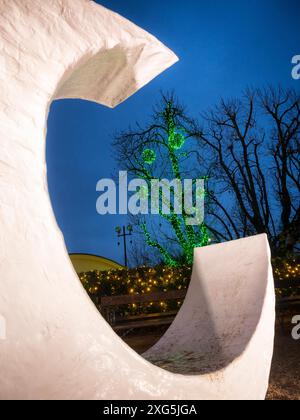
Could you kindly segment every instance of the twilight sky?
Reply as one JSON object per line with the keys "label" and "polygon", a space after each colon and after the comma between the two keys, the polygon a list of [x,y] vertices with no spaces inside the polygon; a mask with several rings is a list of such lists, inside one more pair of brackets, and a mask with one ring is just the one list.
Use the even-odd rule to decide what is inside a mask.
{"label": "twilight sky", "polygon": [[291,60],[294,55],[300,55],[300,0],[251,0],[247,1],[233,0],[184,0],[151,0],[147,2],[138,0],[96,0],[101,4],[121,14],[154,35],[179,55],[180,61],[116,109],[111,110],[90,102],[75,100],[56,101],[52,104],[48,124],[47,147],[48,180],[51,199],[58,223],[64,235],[68,251],[98,254],[123,263],[123,250],[117,246],[115,227],[127,223],[126,216],[101,216],[96,213],[96,184],[99,179],[110,177],[116,167],[111,146],[111,140],[115,132],[126,128],[136,122],[142,123],[147,120],[153,105],[159,98],[159,92],[174,90],[181,101],[185,103],[191,114],[195,116],[220,99],[238,95],[248,86],[259,87],[269,84],[280,84],[300,90],[300,80],[296,81],[291,78]]}

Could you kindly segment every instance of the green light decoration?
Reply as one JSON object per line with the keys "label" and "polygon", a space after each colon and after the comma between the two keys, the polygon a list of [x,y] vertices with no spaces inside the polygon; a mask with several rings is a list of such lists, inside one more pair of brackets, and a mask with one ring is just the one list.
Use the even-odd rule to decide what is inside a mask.
{"label": "green light decoration", "polygon": [[145,163],[149,165],[153,164],[155,162],[156,158],[156,154],[154,150],[150,149],[145,149],[142,154],[142,158]]}
{"label": "green light decoration", "polygon": [[170,134],[169,139],[169,144],[172,149],[177,150],[181,149],[184,145],[186,140],[183,134],[176,132],[174,132]]}
{"label": "green light decoration", "polygon": [[144,186],[141,186],[138,193],[140,198],[143,200],[147,199],[149,196],[149,192],[148,187]]}
{"label": "green light decoration", "polygon": [[[207,246],[211,241],[209,234],[203,219],[203,212],[201,208],[197,209],[197,200],[194,199],[192,204],[194,217],[196,223],[192,225],[189,222],[191,215],[186,213],[184,208],[182,214],[176,214],[173,203],[168,203],[170,199],[164,195],[162,188],[157,193],[157,197],[154,197],[159,203],[158,215],[164,219],[171,232],[173,240],[177,245],[177,252],[173,253],[169,243],[161,241],[159,233],[155,235],[152,228],[149,230],[146,222],[141,223],[140,227],[147,245],[157,250],[163,259],[165,264],[170,267],[176,267],[184,265],[192,265],[194,257],[194,249],[200,247]],[[185,128],[179,125],[174,116],[174,110],[172,102],[168,103],[162,114],[164,121],[164,126],[165,130],[160,140],[157,144],[159,148],[157,152],[161,156],[169,161],[171,172],[171,178],[183,181],[184,177],[182,171],[182,158],[187,158],[189,154],[188,150],[178,152],[186,143],[188,139],[185,134]],[[151,179],[157,178],[154,174],[154,168],[146,167],[148,165],[152,165],[158,158],[156,153],[153,149],[145,148],[140,157],[138,170],[134,168],[134,174],[147,183],[148,187],[142,186],[139,191],[139,195],[141,199],[145,199],[149,196],[151,189]],[[205,199],[208,195],[205,187],[198,189],[196,198]],[[170,212],[166,214],[162,210],[163,205],[166,201],[170,208]],[[207,181],[209,177],[205,176],[200,179]],[[193,191],[195,191],[196,179],[193,185]]]}
{"label": "green light decoration", "polygon": [[206,188],[201,188],[203,189],[200,189],[196,192],[197,198],[201,200],[208,196],[208,194],[206,190],[204,189]]}
{"label": "green light decoration", "polygon": [[179,265],[170,255],[167,250],[162,247],[158,242],[151,239],[151,236],[147,228],[146,223],[142,223],[140,226],[142,229],[146,239],[146,243],[151,247],[155,248],[159,250],[167,266],[172,267],[178,267]]}
{"label": "green light decoration", "polygon": [[[206,225],[203,222],[199,227],[197,234],[189,235],[187,239],[181,238],[179,242],[184,252],[184,258],[186,264],[193,264],[194,256],[194,249],[199,247],[203,247],[209,245],[211,241]],[[156,241],[152,239],[145,222],[140,225],[144,234],[147,244],[151,247],[158,249],[163,258],[166,265],[170,267],[179,267],[181,264],[172,257],[167,250]],[[175,228],[175,226],[172,227]]]}
{"label": "green light decoration", "polygon": [[211,239],[209,235],[208,230],[205,224],[203,222],[200,227],[201,235],[201,239],[197,244],[196,242],[195,247],[201,247],[209,245],[209,244],[211,241]]}

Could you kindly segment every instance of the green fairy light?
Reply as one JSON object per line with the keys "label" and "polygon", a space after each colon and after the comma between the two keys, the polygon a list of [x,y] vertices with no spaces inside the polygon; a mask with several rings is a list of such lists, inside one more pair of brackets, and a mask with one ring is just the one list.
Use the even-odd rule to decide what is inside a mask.
{"label": "green fairy light", "polygon": [[148,198],[149,196],[149,192],[148,187],[144,186],[141,186],[139,190],[139,197],[143,200]]}
{"label": "green fairy light", "polygon": [[144,233],[146,240],[147,244],[151,247],[158,249],[163,257],[164,260],[166,264],[170,267],[177,267],[178,263],[171,257],[166,249],[157,242],[151,239],[151,235],[147,229],[145,222],[139,225],[142,229]]}
{"label": "green fairy light", "polygon": [[[142,223],[140,226],[145,241],[148,246],[156,249],[160,254],[165,264],[171,267],[177,267],[184,264],[193,265],[194,249],[198,247],[207,246],[210,242],[208,231],[204,223],[203,206],[198,206],[199,200],[204,200],[209,196],[204,183],[198,186],[198,179],[193,181],[191,194],[192,198],[191,202],[192,212],[187,214],[185,208],[182,209],[182,214],[176,214],[173,202],[169,203],[170,211],[167,215],[162,210],[164,204],[168,204],[169,199],[163,192],[163,187],[157,191],[152,191],[151,186],[151,180],[155,177],[154,168],[149,166],[156,162],[157,166],[161,163],[166,163],[167,170],[171,173],[173,178],[181,181],[184,179],[182,163],[187,158],[192,155],[192,151],[188,149],[189,135],[176,116],[176,110],[172,101],[169,101],[161,115],[163,119],[164,131],[153,135],[160,137],[156,140],[151,138],[151,145],[155,144],[155,150],[149,147],[149,143],[144,144],[139,157],[139,165],[142,169],[139,172],[139,177],[147,182],[148,188],[145,186],[140,188],[139,195],[142,199],[150,198],[150,190],[153,195],[151,197],[151,206],[153,201],[159,205],[155,213],[165,220],[166,224],[171,230],[172,237],[176,243],[176,252],[173,256],[173,251],[169,242],[161,240],[159,232],[154,232],[152,228],[148,229],[146,223]],[[195,223],[189,224],[190,215],[193,214]],[[200,178],[204,181],[208,180],[207,175]],[[164,158],[164,162],[160,161]]]}
{"label": "green fairy light", "polygon": [[176,150],[181,149],[184,145],[186,140],[183,134],[176,132],[172,133],[171,133],[169,137],[169,144],[171,148]]}
{"label": "green fairy light", "polygon": [[208,195],[207,190],[206,192],[205,188],[201,188],[197,190],[196,194],[198,199],[202,200],[203,199],[207,197]]}
{"label": "green fairy light", "polygon": [[149,165],[153,164],[156,159],[156,154],[154,150],[150,149],[145,149],[143,152],[142,157],[143,161],[147,164]]}

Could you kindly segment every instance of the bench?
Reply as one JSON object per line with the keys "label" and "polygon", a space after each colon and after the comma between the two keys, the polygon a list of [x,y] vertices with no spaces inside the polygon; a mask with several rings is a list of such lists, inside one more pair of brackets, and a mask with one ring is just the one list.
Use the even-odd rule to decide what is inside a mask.
{"label": "bench", "polygon": [[[120,333],[135,329],[171,325],[178,311],[171,311],[164,313],[144,314],[133,316],[117,317],[114,308],[123,305],[154,302],[173,300],[181,300],[185,298],[187,289],[164,292],[151,293],[103,297],[99,297],[98,302],[102,314],[116,332]],[[292,311],[300,311],[300,295],[277,299],[276,308],[280,324],[283,325],[286,314]],[[275,281],[275,289],[287,289],[296,290],[300,289],[300,278],[293,280],[285,280]]]}
{"label": "bench", "polygon": [[120,333],[126,331],[135,329],[170,325],[174,319],[178,311],[171,311],[163,313],[144,314],[133,316],[117,317],[113,308],[123,305],[154,302],[176,300],[181,300],[185,298],[186,294],[186,290],[176,290],[172,291],[141,294],[106,297],[100,297],[100,310],[106,320],[108,321],[115,331]]}

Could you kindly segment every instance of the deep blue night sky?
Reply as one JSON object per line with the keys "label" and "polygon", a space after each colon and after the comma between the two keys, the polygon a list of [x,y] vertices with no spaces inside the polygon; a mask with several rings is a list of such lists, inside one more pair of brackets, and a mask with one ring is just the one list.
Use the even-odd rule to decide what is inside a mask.
{"label": "deep blue night sky", "polygon": [[184,0],[152,0],[147,2],[138,0],[102,0],[97,2],[121,14],[156,36],[179,56],[180,62],[160,76],[123,104],[113,110],[88,102],[73,100],[56,101],[52,104],[48,125],[47,148],[48,182],[53,207],[59,225],[64,235],[68,251],[98,254],[122,262],[122,249],[118,248],[114,227],[127,222],[126,217],[112,216],[99,216],[96,212],[95,205],[97,197],[96,184],[99,179],[110,177],[116,165],[112,156],[111,139],[116,131],[124,129],[138,121],[142,123],[147,119],[153,105],[159,97],[160,90],[167,91],[174,90],[194,116],[219,100],[221,96],[226,98],[238,95],[248,86],[260,87],[269,84],[280,84],[300,89],[300,80],[296,81],[291,78],[292,57],[300,53],[300,0],[253,0],[249,1],[231,0]]}

